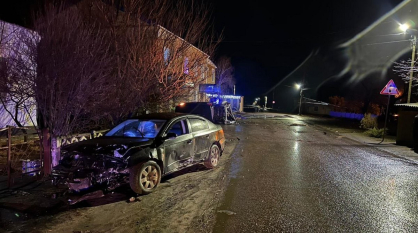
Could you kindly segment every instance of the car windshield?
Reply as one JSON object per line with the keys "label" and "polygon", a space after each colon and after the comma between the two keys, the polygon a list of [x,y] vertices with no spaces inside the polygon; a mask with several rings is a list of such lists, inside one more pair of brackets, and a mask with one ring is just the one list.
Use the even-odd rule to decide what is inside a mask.
{"label": "car windshield", "polygon": [[118,125],[108,132],[105,136],[130,137],[154,138],[155,138],[162,127],[166,121],[157,119],[130,119],[125,121]]}

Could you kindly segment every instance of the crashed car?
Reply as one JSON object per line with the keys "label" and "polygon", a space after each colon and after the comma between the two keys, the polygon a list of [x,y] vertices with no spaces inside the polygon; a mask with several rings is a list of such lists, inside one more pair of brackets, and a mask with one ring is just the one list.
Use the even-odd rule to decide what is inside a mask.
{"label": "crashed car", "polygon": [[231,105],[227,102],[220,104],[215,103],[211,102],[183,102],[175,107],[175,112],[184,113],[194,114],[199,115],[208,119],[212,122],[216,124],[234,124],[236,120],[232,110]]}
{"label": "crashed car", "polygon": [[139,194],[147,194],[153,192],[160,182],[161,177],[192,165],[202,163],[208,168],[216,168],[225,145],[225,139],[222,127],[213,123],[202,117],[192,114],[170,113],[146,114],[135,119],[128,119],[107,132],[105,136],[72,144],[62,147],[60,164],[53,168],[53,175],[56,183],[65,183],[71,191],[78,192],[96,187],[111,190],[128,181],[133,191]]}

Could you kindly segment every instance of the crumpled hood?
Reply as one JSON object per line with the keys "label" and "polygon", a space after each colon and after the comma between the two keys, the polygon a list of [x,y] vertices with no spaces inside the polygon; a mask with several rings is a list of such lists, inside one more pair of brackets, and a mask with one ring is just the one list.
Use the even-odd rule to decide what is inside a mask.
{"label": "crumpled hood", "polygon": [[135,147],[139,147],[148,146],[152,144],[154,140],[147,138],[134,138],[112,137],[101,137],[93,139],[87,140],[75,143],[61,147],[62,152],[63,151],[79,153],[84,155],[103,154],[113,155],[113,154],[117,157],[122,157],[130,148]]}

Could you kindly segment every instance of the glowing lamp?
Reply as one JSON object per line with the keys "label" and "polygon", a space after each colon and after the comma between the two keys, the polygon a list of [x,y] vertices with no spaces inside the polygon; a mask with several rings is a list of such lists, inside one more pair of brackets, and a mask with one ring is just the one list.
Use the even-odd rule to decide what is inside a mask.
{"label": "glowing lamp", "polygon": [[409,29],[409,25],[407,24],[400,24],[399,29],[403,31],[404,32],[405,32]]}

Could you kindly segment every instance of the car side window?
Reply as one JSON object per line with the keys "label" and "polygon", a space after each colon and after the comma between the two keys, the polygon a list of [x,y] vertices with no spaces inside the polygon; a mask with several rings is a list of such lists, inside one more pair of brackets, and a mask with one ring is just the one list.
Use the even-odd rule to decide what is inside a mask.
{"label": "car side window", "polygon": [[168,133],[174,133],[178,136],[186,134],[190,133],[189,132],[187,122],[186,120],[181,120],[176,122],[172,125],[171,126],[167,132]]}
{"label": "car side window", "polygon": [[196,118],[192,118],[188,120],[190,120],[191,127],[193,132],[195,132],[203,130],[210,128],[209,127],[206,121],[201,119]]}

